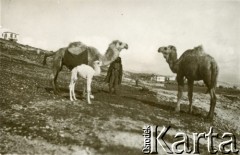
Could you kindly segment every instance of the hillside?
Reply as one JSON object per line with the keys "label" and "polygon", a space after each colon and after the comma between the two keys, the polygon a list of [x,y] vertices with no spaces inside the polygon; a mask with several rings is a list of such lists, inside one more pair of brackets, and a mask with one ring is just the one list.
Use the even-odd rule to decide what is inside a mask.
{"label": "hillside", "polygon": [[[192,145],[191,133],[196,132],[209,132],[209,128],[213,127],[215,132],[221,136],[225,132],[231,132],[236,136],[237,144],[237,148],[240,148],[240,97],[240,92],[236,90],[222,89],[217,89],[217,105],[215,111],[215,117],[212,123],[204,119],[209,109],[209,95],[204,94],[206,88],[200,88],[194,89],[193,106],[193,114],[187,113],[188,103],[187,95],[185,92],[183,99],[180,113],[175,113],[174,108],[176,104],[176,85],[169,85],[164,88],[155,84],[146,82],[138,87],[136,87],[134,81],[130,81],[125,76],[119,95],[109,95],[107,84],[103,82],[104,74],[100,77],[94,79],[92,89],[95,98],[92,105],[87,104],[85,99],[81,98],[82,84],[82,80],[77,84],[76,91],[78,100],[74,102],[69,101],[68,87],[70,80],[70,72],[66,69],[60,72],[58,83],[61,89],[61,95],[55,95],[53,94],[49,79],[50,67],[51,61],[48,61],[48,66],[42,66],[43,52],[38,53],[34,50],[26,50],[24,45],[1,42],[0,61],[0,88],[1,92],[0,97],[0,154],[70,154],[81,155],[88,154],[111,155],[137,155],[142,154],[143,140],[143,126],[148,125],[171,126],[171,131],[165,137],[167,144],[173,143],[175,134],[180,131],[188,134]],[[209,154],[207,150],[207,140],[200,140],[200,147],[201,155]],[[158,145],[160,155],[168,154]],[[215,148],[217,148],[222,139],[215,139]],[[6,45],[11,45],[11,48],[6,48]]]}

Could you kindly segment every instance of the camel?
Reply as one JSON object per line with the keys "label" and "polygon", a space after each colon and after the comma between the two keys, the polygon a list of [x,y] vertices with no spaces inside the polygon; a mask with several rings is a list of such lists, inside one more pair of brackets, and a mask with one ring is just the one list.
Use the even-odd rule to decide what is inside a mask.
{"label": "camel", "polygon": [[45,66],[47,57],[54,56],[53,59],[52,72],[50,76],[53,89],[54,93],[57,94],[59,93],[59,89],[57,85],[57,78],[59,73],[64,65],[69,69],[71,70],[75,67],[82,64],[91,65],[92,65],[94,61],[98,60],[102,62],[102,66],[106,66],[108,65],[116,59],[117,59],[122,49],[128,49],[128,44],[122,42],[118,40],[115,40],[110,43],[108,48],[105,54],[104,55],[100,54],[100,53],[96,48],[89,46],[86,45],[81,42],[74,42],[70,43],[68,47],[61,48],[55,52],[49,53],[50,54],[45,53],[43,63]]}
{"label": "camel", "polygon": [[208,91],[210,95],[210,108],[209,112],[207,116],[208,119],[212,120],[214,115],[214,111],[216,103],[216,98],[215,89],[217,82],[218,71],[218,67],[216,62],[213,57],[205,53],[202,46],[195,47],[194,49],[190,49],[186,51],[181,55],[179,59],[177,59],[177,51],[175,47],[171,45],[170,45],[166,47],[160,47],[158,50],[159,53],[162,53],[172,72],[177,74],[176,80],[177,80],[178,85],[177,106],[174,110],[178,112],[180,111],[180,101],[182,97],[183,88],[184,84],[184,78],[188,79],[187,80],[188,86],[189,112],[190,113],[192,113],[192,105],[193,87],[194,81],[196,81],[203,80],[208,89]]}
{"label": "camel", "polygon": [[101,67],[102,63],[101,61],[94,61],[93,64],[93,68],[88,65],[83,64],[76,67],[72,69],[71,79],[69,87],[70,99],[71,101],[76,100],[77,100],[75,96],[75,90],[74,92],[76,82],[79,76],[84,79],[86,79],[86,86],[85,83],[83,89],[84,91],[85,94],[85,87],[87,87],[87,100],[88,104],[91,104],[91,102],[90,98],[94,98],[93,94],[92,96],[91,93],[91,85],[93,76],[97,76],[100,75],[101,71],[100,65]]}

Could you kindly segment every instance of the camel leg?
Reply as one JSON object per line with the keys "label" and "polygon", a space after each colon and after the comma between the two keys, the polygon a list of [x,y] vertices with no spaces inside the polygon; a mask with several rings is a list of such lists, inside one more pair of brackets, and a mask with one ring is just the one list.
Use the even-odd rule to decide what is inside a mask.
{"label": "camel leg", "polygon": [[59,61],[54,63],[53,66],[51,77],[52,84],[53,88],[54,94],[58,94],[60,91],[57,84],[57,79],[58,75],[62,68],[62,63],[59,59]]}
{"label": "camel leg", "polygon": [[192,103],[193,91],[193,87],[194,81],[188,80],[188,92],[189,106],[189,113],[192,113]]}
{"label": "camel leg", "polygon": [[92,79],[91,78],[87,78],[87,100],[88,104],[91,104],[90,97],[91,91],[91,87]]}
{"label": "camel leg", "polygon": [[204,82],[208,89],[208,91],[210,95],[210,107],[209,112],[207,116],[208,121],[209,120],[212,120],[214,115],[214,111],[216,104],[216,97],[215,90],[214,86],[213,88],[211,88],[211,84],[210,80],[211,82],[210,76],[211,78],[210,74],[208,77],[207,75],[208,79],[204,79]]}
{"label": "camel leg", "polygon": [[71,78],[71,81],[69,87],[69,94],[70,92],[69,96],[70,94],[70,100],[72,100],[70,101],[77,100],[75,96],[75,88],[76,80],[73,78]]}
{"label": "camel leg", "polygon": [[211,97],[210,102],[210,108],[207,118],[211,120],[213,119],[215,106],[216,106],[216,98],[215,89],[213,88],[211,88],[209,92],[210,92],[210,99]]}
{"label": "camel leg", "polygon": [[182,85],[178,85],[178,89],[177,100],[177,107],[175,109],[176,112],[180,112],[180,103],[182,96],[183,90],[183,86]]}
{"label": "camel leg", "polygon": [[73,98],[75,100],[77,100],[75,94],[75,87],[76,81],[74,81],[73,84],[72,88]]}
{"label": "camel leg", "polygon": [[63,66],[61,61],[60,67],[57,74],[55,81],[55,85],[58,92],[60,92],[59,86],[58,86],[57,82],[57,78],[59,73],[62,69],[62,65]]}
{"label": "camel leg", "polygon": [[91,92],[90,97],[92,99],[94,99],[94,94],[93,96]]}
{"label": "camel leg", "polygon": [[56,80],[57,80],[58,75],[59,71],[55,69],[54,69],[51,75],[50,75],[51,77],[51,81],[54,93],[54,94],[58,94],[59,92],[59,91]]}
{"label": "camel leg", "polygon": [[86,90],[87,84],[86,86],[86,81],[84,80],[83,84],[83,88],[82,97],[85,98],[86,94]]}
{"label": "camel leg", "polygon": [[69,86],[69,90],[70,100],[73,101],[72,95],[73,93],[73,85],[72,80]]}
{"label": "camel leg", "polygon": [[175,109],[176,112],[180,112],[180,103],[182,96],[183,92],[184,82],[183,77],[179,76],[177,76],[178,87],[177,102],[177,107]]}
{"label": "camel leg", "polygon": [[62,65],[62,60],[64,53],[58,53],[54,56],[53,60],[52,71],[51,78],[52,82],[53,90],[55,94],[59,94],[57,93],[60,92],[58,87],[57,82],[58,73],[61,71],[63,64]]}
{"label": "camel leg", "polygon": [[69,85],[69,98],[72,102],[71,97],[72,99],[71,92],[71,85]]}

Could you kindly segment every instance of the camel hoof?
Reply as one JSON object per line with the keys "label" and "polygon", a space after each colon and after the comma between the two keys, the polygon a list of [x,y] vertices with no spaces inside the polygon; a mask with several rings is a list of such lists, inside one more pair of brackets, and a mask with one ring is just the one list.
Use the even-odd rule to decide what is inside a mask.
{"label": "camel hoof", "polygon": [[178,107],[176,107],[175,110],[175,112],[180,112],[180,108]]}
{"label": "camel hoof", "polygon": [[189,109],[188,112],[190,114],[192,114],[192,109]]}
{"label": "camel hoof", "polygon": [[213,121],[213,115],[212,117],[209,113],[205,119],[207,121]]}
{"label": "camel hoof", "polygon": [[56,95],[60,94],[60,89],[55,89],[54,92],[55,96]]}
{"label": "camel hoof", "polygon": [[54,95],[60,95],[60,92],[56,91],[54,91]]}
{"label": "camel hoof", "polygon": [[204,120],[208,122],[212,122],[213,120],[214,119],[208,116],[204,119]]}
{"label": "camel hoof", "polygon": [[94,99],[94,96],[92,95],[89,96],[91,97],[89,98]]}

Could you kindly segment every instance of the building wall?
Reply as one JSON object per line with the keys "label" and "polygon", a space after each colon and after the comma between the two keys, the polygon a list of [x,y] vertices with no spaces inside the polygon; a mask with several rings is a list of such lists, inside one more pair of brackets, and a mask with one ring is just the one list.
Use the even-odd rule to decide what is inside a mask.
{"label": "building wall", "polygon": [[158,76],[157,78],[157,82],[165,82],[165,77],[161,76]]}
{"label": "building wall", "polygon": [[155,75],[151,77],[152,82],[153,81],[160,82],[172,81],[175,81],[176,77],[172,76],[167,76]]}
{"label": "building wall", "polygon": [[158,75],[154,76],[150,79],[153,81],[160,82],[165,82],[165,77],[163,76],[156,76]]}
{"label": "building wall", "polygon": [[9,32],[5,32],[3,33],[2,33],[1,37],[4,39],[8,40],[12,40],[17,41],[18,39],[18,35],[14,33]]}

